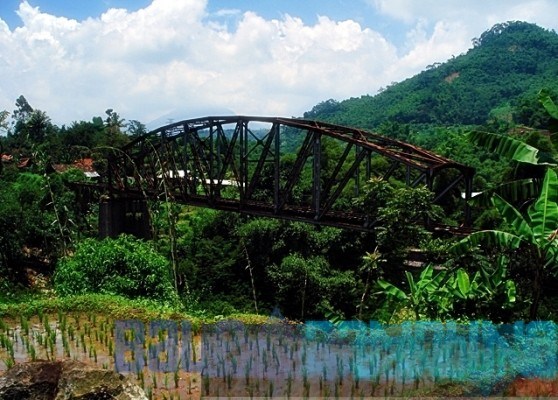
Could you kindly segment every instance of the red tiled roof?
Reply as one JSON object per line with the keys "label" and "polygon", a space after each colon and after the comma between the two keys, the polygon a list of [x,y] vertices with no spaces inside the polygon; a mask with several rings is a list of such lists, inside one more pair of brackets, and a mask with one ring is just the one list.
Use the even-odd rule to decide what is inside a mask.
{"label": "red tiled roof", "polygon": [[84,172],[95,172],[93,165],[94,160],[91,158],[84,158],[80,160],[76,160],[73,164],[73,168],[74,167]]}
{"label": "red tiled roof", "polygon": [[17,166],[19,167],[17,168],[23,168],[28,167],[31,163],[32,162],[31,158],[21,158]]}

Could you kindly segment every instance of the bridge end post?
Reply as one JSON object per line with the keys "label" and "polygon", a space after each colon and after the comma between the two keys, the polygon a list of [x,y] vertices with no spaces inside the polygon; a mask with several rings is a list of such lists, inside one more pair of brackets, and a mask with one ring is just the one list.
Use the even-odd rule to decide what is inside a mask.
{"label": "bridge end post", "polygon": [[146,200],[142,199],[116,198],[105,198],[101,200],[99,207],[99,238],[102,239],[108,237],[114,238],[123,233],[130,234],[142,239],[152,239],[152,234],[151,229],[150,216]]}

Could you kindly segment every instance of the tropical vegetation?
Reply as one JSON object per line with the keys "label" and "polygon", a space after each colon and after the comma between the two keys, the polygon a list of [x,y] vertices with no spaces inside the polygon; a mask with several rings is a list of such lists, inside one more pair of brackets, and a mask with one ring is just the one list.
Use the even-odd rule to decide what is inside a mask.
{"label": "tropical vegetation", "polygon": [[[301,117],[360,127],[418,145],[477,169],[471,203],[474,232],[463,239],[437,234],[414,222],[425,220],[455,222],[460,211],[451,201],[433,206],[432,193],[423,187],[409,188],[396,176],[386,180],[372,179],[358,198],[344,197],[347,206],[363,209],[378,222],[375,229],[366,233],[222,212],[163,201],[150,203],[152,241],[126,236],[97,240],[99,198],[87,200],[75,182],[90,182],[84,171],[84,162],[103,175],[108,152],[147,132],[140,121],[126,121],[112,108],[88,121],[76,121],[67,126],[55,126],[45,111],[37,110],[21,95],[15,102],[15,111],[0,113],[0,153],[0,227],[0,301],[9,302],[29,296],[71,297],[95,293],[160,302],[192,316],[210,318],[244,312],[268,315],[275,309],[291,319],[352,319],[394,322],[410,319],[469,320],[486,318],[496,322],[558,318],[558,298],[553,294],[557,263],[558,184],[556,176],[558,111],[553,100],[557,99],[558,35],[523,21],[498,24],[475,40],[473,49],[377,93],[343,101],[325,100]],[[324,141],[324,168],[332,169],[344,150],[335,143]],[[301,139],[287,135],[286,153],[281,154],[281,165],[292,165]],[[384,171],[389,167],[378,158],[374,167]],[[310,186],[302,184],[298,191],[304,196]]]}

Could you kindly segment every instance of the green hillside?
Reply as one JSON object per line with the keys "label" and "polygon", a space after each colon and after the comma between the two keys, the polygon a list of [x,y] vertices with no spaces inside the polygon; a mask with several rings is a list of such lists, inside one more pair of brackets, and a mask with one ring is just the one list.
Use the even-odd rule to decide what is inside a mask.
{"label": "green hillside", "polygon": [[533,118],[536,93],[544,87],[556,92],[558,88],[558,37],[556,33],[525,22],[509,22],[496,25],[473,41],[474,47],[467,52],[444,63],[430,66],[424,71],[413,77],[389,87],[375,96],[366,95],[338,102],[331,100],[320,103],[303,116],[309,119],[318,119],[335,123],[373,129],[387,121],[408,124],[462,125],[483,124],[493,116],[504,115],[510,117],[513,113],[514,121],[529,125],[535,125]]}

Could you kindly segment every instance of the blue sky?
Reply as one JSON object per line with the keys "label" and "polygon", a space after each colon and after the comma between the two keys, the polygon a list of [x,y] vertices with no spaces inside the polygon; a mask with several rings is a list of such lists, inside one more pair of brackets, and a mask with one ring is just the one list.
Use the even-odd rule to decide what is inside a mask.
{"label": "blue sky", "polygon": [[[363,0],[223,0],[212,0],[208,2],[207,9],[210,14],[216,14],[221,10],[235,10],[240,12],[253,11],[268,19],[280,19],[286,14],[299,17],[306,23],[311,24],[316,23],[318,15],[330,16],[338,20],[345,20],[350,19],[356,21],[362,25],[382,30],[391,40],[400,43],[404,40],[405,34],[404,30],[398,28],[396,22],[391,18],[386,18],[379,15],[370,4]],[[30,5],[39,7],[42,12],[79,20],[84,20],[90,17],[98,17],[109,8],[123,8],[129,11],[136,11],[149,5],[152,0],[29,0]],[[0,16],[12,29],[22,26],[22,22],[16,12],[22,0],[0,0]]]}
{"label": "blue sky", "polygon": [[[42,12],[74,19],[83,20],[89,17],[98,17],[109,8],[124,8],[133,11],[140,9],[150,4],[151,0],[30,0],[29,4],[33,6],[38,6]],[[16,12],[22,0],[0,0],[0,16],[12,29],[18,26],[22,26],[22,23]]]}
{"label": "blue sky", "polygon": [[319,102],[332,98],[337,100],[377,93],[381,88],[417,74],[427,66],[467,52],[472,40],[497,23],[512,20],[524,20],[551,29],[558,29],[558,0],[204,0],[0,0],[0,110],[12,111],[16,97],[23,94],[32,106],[46,112],[56,124],[61,125],[103,114],[107,108],[114,108],[124,119],[135,119],[144,122],[219,114],[300,116]]}

